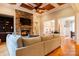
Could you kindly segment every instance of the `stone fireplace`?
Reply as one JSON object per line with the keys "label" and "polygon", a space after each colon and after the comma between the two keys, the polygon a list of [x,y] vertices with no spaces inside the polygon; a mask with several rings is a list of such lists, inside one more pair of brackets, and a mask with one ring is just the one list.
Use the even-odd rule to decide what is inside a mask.
{"label": "stone fireplace", "polygon": [[22,26],[21,27],[21,35],[33,34],[32,33],[32,27],[24,25]]}
{"label": "stone fireplace", "polygon": [[[29,34],[27,33],[32,34],[33,32],[33,14],[28,13],[23,11],[17,10],[16,11],[16,34]],[[20,23],[20,19],[21,17],[27,19],[25,18],[31,19],[31,25],[23,25]]]}

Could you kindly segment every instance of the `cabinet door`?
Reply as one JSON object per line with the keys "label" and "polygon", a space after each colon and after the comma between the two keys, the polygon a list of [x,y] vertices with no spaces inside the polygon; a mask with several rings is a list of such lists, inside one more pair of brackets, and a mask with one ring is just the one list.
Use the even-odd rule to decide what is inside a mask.
{"label": "cabinet door", "polygon": [[0,34],[1,43],[2,42],[6,42],[6,38],[7,34],[6,33],[4,34]]}
{"label": "cabinet door", "polygon": [[0,32],[4,32],[5,31],[4,28],[4,22],[0,21]]}
{"label": "cabinet door", "polygon": [[5,21],[5,31],[8,32],[13,32],[13,20],[12,19],[10,20]]}

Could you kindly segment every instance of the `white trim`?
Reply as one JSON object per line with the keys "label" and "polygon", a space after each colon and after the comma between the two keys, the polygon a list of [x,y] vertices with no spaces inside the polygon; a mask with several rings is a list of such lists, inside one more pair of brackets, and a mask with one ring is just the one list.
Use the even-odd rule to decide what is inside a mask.
{"label": "white trim", "polygon": [[52,3],[50,4],[56,8],[58,8],[60,6],[56,3]]}
{"label": "white trim", "polygon": [[48,3],[44,3],[38,8],[42,8],[48,5]]}
{"label": "white trim", "polygon": [[29,3],[34,7],[38,6],[32,3]]}
{"label": "white trim", "polygon": [[17,3],[16,5],[20,7],[20,5],[23,3]]}

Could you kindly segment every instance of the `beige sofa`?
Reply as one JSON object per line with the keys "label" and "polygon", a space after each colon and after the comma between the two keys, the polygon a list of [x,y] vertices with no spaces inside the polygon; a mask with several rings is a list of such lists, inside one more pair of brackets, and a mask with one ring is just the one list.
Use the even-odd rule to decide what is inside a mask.
{"label": "beige sofa", "polygon": [[60,36],[58,35],[46,35],[42,36],[30,38],[28,38],[22,37],[22,39],[23,43],[24,41],[25,47],[22,47],[21,43],[22,45],[21,40],[20,41],[18,40],[17,42],[19,46],[16,50],[16,56],[43,56],[48,54],[60,46]]}

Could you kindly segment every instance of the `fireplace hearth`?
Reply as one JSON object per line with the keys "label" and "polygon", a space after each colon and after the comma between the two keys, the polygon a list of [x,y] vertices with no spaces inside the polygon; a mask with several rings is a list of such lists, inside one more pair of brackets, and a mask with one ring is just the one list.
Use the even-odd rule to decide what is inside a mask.
{"label": "fireplace hearth", "polygon": [[21,30],[21,35],[24,36],[28,36],[29,33],[30,35],[30,30]]}

